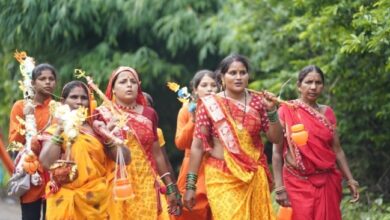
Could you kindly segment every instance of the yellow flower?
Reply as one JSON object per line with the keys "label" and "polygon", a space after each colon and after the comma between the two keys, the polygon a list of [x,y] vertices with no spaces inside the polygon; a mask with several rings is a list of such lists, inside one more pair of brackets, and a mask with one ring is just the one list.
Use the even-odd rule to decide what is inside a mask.
{"label": "yellow flower", "polygon": [[179,89],[180,87],[181,86],[174,82],[167,82],[167,84],[168,88],[175,92],[177,92]]}

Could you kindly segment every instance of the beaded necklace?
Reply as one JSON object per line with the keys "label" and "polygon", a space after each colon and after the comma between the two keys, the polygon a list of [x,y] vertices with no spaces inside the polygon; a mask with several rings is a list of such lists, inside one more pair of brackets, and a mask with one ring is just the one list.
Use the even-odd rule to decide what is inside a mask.
{"label": "beaded necklace", "polygon": [[128,111],[134,111],[138,105],[136,104],[132,106],[125,106],[118,104],[116,105],[121,109]]}

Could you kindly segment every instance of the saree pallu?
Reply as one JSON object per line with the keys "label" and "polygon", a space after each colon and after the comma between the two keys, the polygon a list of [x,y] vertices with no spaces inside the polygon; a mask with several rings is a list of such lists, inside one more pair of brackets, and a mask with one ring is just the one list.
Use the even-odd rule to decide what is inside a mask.
{"label": "saree pallu", "polygon": [[[107,211],[108,201],[107,199],[108,195],[107,186],[105,178],[106,174],[106,170],[105,166],[106,160],[106,156],[104,152],[103,147],[99,140],[91,134],[84,133],[80,133],[71,148],[71,160],[77,164],[78,172],[78,177],[71,183],[61,186],[58,192],[54,193],[50,192],[49,183],[46,187],[47,203],[46,219],[50,220],[55,219],[55,220],[102,219],[108,219],[108,209]],[[64,145],[62,149],[66,149]]]}
{"label": "saree pallu", "polygon": [[[139,114],[128,112],[128,120],[127,124],[130,128],[130,132],[118,131],[113,134],[127,141],[127,146],[131,153],[131,163],[125,167],[134,193],[134,197],[124,201],[116,201],[113,196],[113,190],[115,174],[115,162],[110,160],[107,164],[108,173],[107,178],[109,194],[109,203],[108,207],[110,219],[143,219],[148,220],[165,219],[169,219],[168,213],[161,212],[161,203],[159,190],[160,186],[156,176],[155,167],[155,163],[151,151],[152,145],[156,138],[153,129],[153,122],[148,118]],[[108,123],[112,115],[109,109],[101,105],[97,110],[101,117],[97,119]]]}
{"label": "saree pallu", "polygon": [[[293,158],[293,164],[286,160],[283,170],[283,176],[285,187],[291,203],[293,211],[293,219],[334,220],[341,219],[340,205],[342,194],[342,188],[341,186],[342,176],[340,172],[336,167],[336,155],[333,149],[333,137],[336,124],[336,119],[332,109],[327,106],[324,114],[322,114],[303,103],[297,100],[292,101],[296,108],[288,107],[284,105],[279,109],[280,118],[283,123],[286,133],[284,143],[284,157],[288,150]],[[294,144],[290,137],[290,127],[297,123],[302,123],[309,135],[307,144],[299,147]]]}
{"label": "saree pallu", "polygon": [[[224,148],[224,160],[220,160],[210,157],[207,160],[205,168],[206,190],[214,219],[240,219],[244,220],[265,219],[275,219],[272,207],[267,173],[268,169],[263,151],[263,146],[259,134],[260,130],[262,129],[260,125],[261,117],[258,111],[250,106],[246,106],[245,120],[241,126],[236,125],[242,121],[237,119],[239,114],[242,113],[242,108],[239,103],[233,100],[214,96],[206,96],[202,101],[218,135],[218,139]],[[255,143],[255,138],[260,138]]]}

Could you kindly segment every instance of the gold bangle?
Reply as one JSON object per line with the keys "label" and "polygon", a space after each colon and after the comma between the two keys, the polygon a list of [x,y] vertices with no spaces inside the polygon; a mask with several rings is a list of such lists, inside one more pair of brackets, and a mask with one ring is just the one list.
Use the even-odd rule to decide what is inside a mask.
{"label": "gold bangle", "polygon": [[358,181],[357,181],[354,179],[351,179],[347,180],[347,185],[349,186],[353,185],[359,187],[359,185]]}

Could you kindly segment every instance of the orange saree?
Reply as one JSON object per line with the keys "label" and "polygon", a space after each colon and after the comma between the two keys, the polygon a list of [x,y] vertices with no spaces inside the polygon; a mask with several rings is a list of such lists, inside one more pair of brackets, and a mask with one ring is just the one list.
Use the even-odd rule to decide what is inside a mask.
{"label": "orange saree", "polygon": [[[271,204],[271,199],[269,189],[269,184],[270,176],[265,154],[263,152],[263,146],[259,132],[268,130],[268,122],[265,109],[259,96],[252,95],[252,98],[247,107],[233,99],[216,96],[208,96],[203,98],[196,114],[196,124],[195,137],[201,139],[206,151],[211,150],[210,139],[216,139],[221,143],[224,148],[224,160],[217,159],[210,156],[206,161],[205,172],[205,178],[207,194],[214,219],[274,219],[274,215]],[[209,131],[207,135],[201,131],[206,129],[205,128]]]}
{"label": "orange saree", "polygon": [[[71,148],[71,160],[76,163],[78,171],[78,177],[72,182],[59,187],[59,191],[54,193],[50,191],[50,184],[46,185],[47,203],[47,209],[46,216],[48,220],[56,220],[65,219],[69,220],[84,219],[108,219],[108,192],[105,178],[106,176],[106,169],[105,165],[108,160],[105,154],[102,144],[96,136],[85,131],[81,131]],[[50,135],[55,129],[53,128],[48,128],[48,134]],[[44,138],[48,141],[50,141],[50,136]],[[65,150],[65,144],[61,147]]]}

